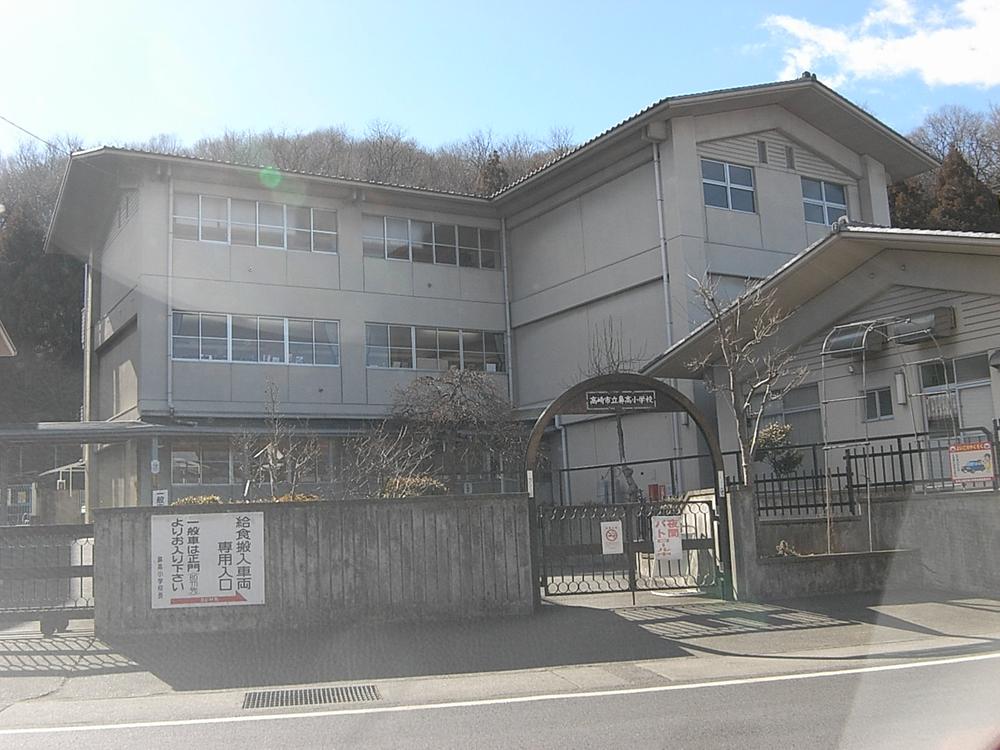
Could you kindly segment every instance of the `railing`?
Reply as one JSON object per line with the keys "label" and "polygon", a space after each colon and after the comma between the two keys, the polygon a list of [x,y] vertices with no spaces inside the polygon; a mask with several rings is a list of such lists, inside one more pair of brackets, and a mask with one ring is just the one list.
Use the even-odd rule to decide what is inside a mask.
{"label": "railing", "polygon": [[[649,501],[653,502],[682,495],[688,491],[703,489],[706,484],[710,489],[714,484],[714,472],[711,465],[711,455],[706,453],[609,463],[603,463],[555,469],[535,476],[536,493],[541,503],[563,506],[590,504],[614,505],[620,503]],[[738,451],[723,452],[726,480],[728,485],[738,484],[741,474]],[[637,491],[630,489],[627,474],[629,470]],[[539,485],[545,488],[539,495]]]}
{"label": "railing", "polygon": [[[943,492],[998,488],[995,437],[983,427],[964,430],[965,438],[936,438],[923,434],[906,436],[896,435],[879,438],[841,442],[836,448],[846,447],[835,464],[828,445],[826,451],[827,471],[798,471],[787,475],[757,474],[753,482],[760,517],[825,515],[828,511],[835,515],[858,514],[860,504],[870,496],[882,496],[903,491]],[[991,475],[953,478],[949,447],[967,441],[972,436],[992,444],[991,457],[993,468]]]}

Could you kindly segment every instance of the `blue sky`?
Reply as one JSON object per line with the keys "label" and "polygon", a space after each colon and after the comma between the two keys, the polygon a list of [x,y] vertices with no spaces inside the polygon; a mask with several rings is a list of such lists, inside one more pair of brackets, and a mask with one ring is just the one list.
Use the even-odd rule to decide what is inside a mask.
{"label": "blue sky", "polygon": [[[978,110],[1000,101],[1000,3],[993,0],[930,3],[913,0],[843,0],[837,3],[770,2],[558,2],[510,0],[502,3],[425,1],[416,2],[212,0],[51,2],[44,0],[5,0],[0,9],[4,77],[0,85],[0,114],[45,137],[76,133],[88,146],[140,141],[164,132],[187,142],[228,129],[309,129],[337,125],[359,135],[375,119],[396,124],[421,143],[436,147],[480,130],[543,138],[551,127],[566,127],[577,141],[585,140],[663,96],[791,78],[805,67],[903,133],[942,104],[962,104]],[[26,136],[0,120],[0,153],[9,151]]]}

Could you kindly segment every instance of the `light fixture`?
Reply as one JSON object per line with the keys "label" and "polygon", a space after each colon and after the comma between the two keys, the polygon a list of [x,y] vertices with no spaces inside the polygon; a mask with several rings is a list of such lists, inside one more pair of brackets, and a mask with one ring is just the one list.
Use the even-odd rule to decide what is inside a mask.
{"label": "light fixture", "polygon": [[905,374],[903,371],[896,371],[894,374],[894,380],[895,402],[900,405],[905,405],[907,402],[907,394]]}

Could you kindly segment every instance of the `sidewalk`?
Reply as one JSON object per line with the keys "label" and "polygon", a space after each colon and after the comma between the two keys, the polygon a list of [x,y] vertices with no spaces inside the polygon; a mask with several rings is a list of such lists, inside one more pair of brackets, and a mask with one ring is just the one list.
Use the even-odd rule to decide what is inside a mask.
{"label": "sidewalk", "polygon": [[95,639],[87,621],[75,623],[71,632],[46,640],[28,626],[0,629],[0,727],[35,725],[41,721],[120,721],[122,716],[216,715],[240,710],[244,689],[297,685],[375,682],[386,702],[458,700],[548,692],[566,692],[810,671],[1000,650],[1000,600],[901,592],[884,601],[874,596],[831,597],[769,605],[727,602],[701,597],[640,594],[634,607],[630,595],[563,597],[546,601],[537,616],[447,623],[373,625],[292,632],[145,637],[104,643]]}

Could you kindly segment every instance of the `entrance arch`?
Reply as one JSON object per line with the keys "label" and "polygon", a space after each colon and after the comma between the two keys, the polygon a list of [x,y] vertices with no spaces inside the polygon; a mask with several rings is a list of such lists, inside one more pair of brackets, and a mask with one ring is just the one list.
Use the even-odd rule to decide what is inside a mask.
{"label": "entrance arch", "polygon": [[[688,397],[675,388],[655,378],[635,373],[623,373],[595,376],[570,387],[554,400],[537,419],[529,437],[525,458],[529,496],[534,500],[534,474],[545,430],[553,424],[556,416],[587,416],[662,413],[683,413],[690,417],[706,443],[713,468],[714,513],[713,519],[718,546],[717,565],[720,590],[724,598],[732,599],[728,523],[728,507],[723,459],[717,432],[709,420]],[[544,533],[545,508],[541,508],[538,518],[542,523],[542,556],[544,561],[546,553]],[[635,592],[634,559],[629,574],[629,587]]]}

